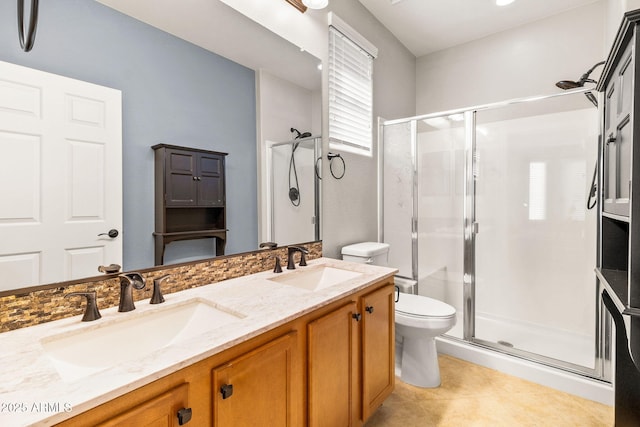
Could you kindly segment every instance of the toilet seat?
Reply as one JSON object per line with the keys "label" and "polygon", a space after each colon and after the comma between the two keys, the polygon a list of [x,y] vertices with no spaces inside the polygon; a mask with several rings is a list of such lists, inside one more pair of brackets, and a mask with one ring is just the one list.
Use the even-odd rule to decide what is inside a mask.
{"label": "toilet seat", "polygon": [[399,298],[395,305],[395,311],[401,313],[405,316],[417,318],[450,318],[455,316],[456,312],[455,308],[448,304],[425,296],[401,293],[400,292]]}

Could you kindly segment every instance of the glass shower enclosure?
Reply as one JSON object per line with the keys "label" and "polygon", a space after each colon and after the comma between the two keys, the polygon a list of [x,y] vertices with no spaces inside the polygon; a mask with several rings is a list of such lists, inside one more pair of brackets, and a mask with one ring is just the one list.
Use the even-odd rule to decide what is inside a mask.
{"label": "glass shower enclosure", "polygon": [[379,164],[380,240],[390,244],[389,264],[399,269],[399,275],[417,280],[416,293],[444,301],[456,308],[458,314],[457,325],[448,333],[448,337],[596,378],[603,378],[603,360],[607,357],[602,337],[609,334],[610,322],[602,316],[594,270],[596,262],[597,211],[586,209],[598,153],[598,111],[581,89],[549,96],[523,99],[403,119],[380,122]]}
{"label": "glass shower enclosure", "polygon": [[319,135],[282,142],[268,142],[266,147],[267,187],[267,234],[269,241],[276,242],[281,245],[320,240],[321,232],[320,215],[321,187],[320,166],[322,139]]}

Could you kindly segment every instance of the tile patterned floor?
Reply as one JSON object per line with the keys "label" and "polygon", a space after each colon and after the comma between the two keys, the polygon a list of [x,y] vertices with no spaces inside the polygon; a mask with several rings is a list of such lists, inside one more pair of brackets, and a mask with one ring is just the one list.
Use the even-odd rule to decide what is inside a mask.
{"label": "tile patterned floor", "polygon": [[445,355],[441,355],[439,359],[441,371],[442,385],[435,389],[423,389],[406,384],[397,379],[395,391],[366,423],[365,427],[432,427],[519,427],[523,426],[548,427],[590,427],[613,426],[614,413],[612,407],[581,398]]}

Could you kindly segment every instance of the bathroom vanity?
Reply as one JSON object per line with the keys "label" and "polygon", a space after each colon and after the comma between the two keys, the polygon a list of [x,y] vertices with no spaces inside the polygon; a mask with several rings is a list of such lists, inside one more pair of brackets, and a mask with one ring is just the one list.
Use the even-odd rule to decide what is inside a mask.
{"label": "bathroom vanity", "polygon": [[[103,426],[138,425],[138,420],[157,421],[157,425],[232,426],[274,425],[279,426],[362,425],[394,388],[394,269],[320,258],[302,267],[280,273],[264,272],[167,295],[165,304],[153,306],[141,301],[134,312],[119,313],[112,309],[102,310],[103,318],[93,322],[82,322],[76,317],[0,334],[0,359],[3,364],[12,363],[18,370],[12,379],[5,369],[0,374],[0,402],[12,401],[29,409],[21,413],[0,412],[0,425],[18,425]],[[40,401],[58,405],[59,411],[49,413],[30,410]],[[73,346],[85,344],[94,349],[86,349],[87,363]],[[166,335],[167,343],[152,340]],[[108,342],[110,334],[122,342]],[[148,341],[143,349],[137,341]],[[88,340],[95,336],[95,346]]]}

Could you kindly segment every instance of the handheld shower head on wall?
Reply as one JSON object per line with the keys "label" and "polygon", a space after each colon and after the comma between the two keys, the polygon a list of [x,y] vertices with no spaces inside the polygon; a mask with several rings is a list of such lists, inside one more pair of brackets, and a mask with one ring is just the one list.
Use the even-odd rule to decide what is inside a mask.
{"label": "handheld shower head on wall", "polygon": [[582,75],[578,81],[563,80],[556,83],[557,87],[564,90],[573,89],[583,87],[585,83],[597,83],[597,81],[589,78],[589,76],[596,67],[605,63],[605,60],[597,63],[593,66],[586,72]]}
{"label": "handheld shower head on wall", "polygon": [[[289,198],[293,206],[300,206],[300,191],[296,165],[295,162],[295,152],[301,142],[297,142],[292,145],[292,149],[289,166]],[[299,139],[306,138],[312,136],[310,132],[306,132],[302,133],[295,128],[291,127],[289,132],[296,133],[295,139]],[[293,170],[295,184],[292,186],[291,177],[291,173]]]}

